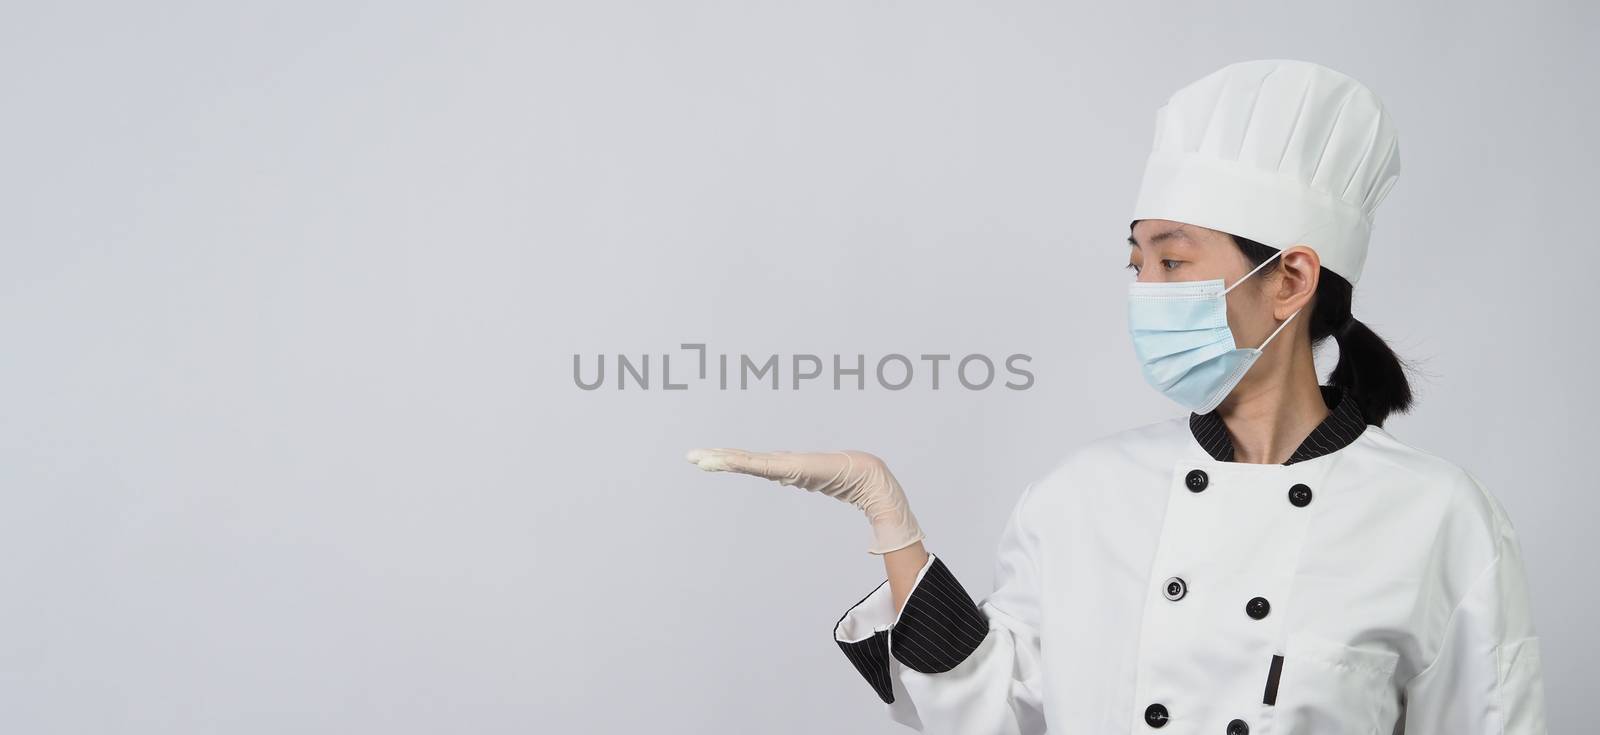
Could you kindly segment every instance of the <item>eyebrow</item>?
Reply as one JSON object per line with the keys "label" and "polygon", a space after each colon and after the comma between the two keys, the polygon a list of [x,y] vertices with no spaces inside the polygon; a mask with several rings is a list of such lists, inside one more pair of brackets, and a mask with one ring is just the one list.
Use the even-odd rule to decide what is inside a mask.
{"label": "eyebrow", "polygon": [[[1149,238],[1151,245],[1175,238],[1189,240],[1187,233],[1180,228],[1175,228],[1154,235]],[[1136,239],[1131,234],[1127,239],[1128,244],[1133,247],[1139,247]]]}

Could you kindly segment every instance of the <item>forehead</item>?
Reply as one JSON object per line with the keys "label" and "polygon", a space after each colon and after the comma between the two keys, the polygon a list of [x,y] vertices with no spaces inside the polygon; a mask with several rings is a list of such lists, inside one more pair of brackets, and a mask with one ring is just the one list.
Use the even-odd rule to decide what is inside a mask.
{"label": "forehead", "polygon": [[1129,244],[1135,246],[1145,245],[1194,243],[1199,244],[1213,242],[1225,236],[1222,232],[1197,225],[1177,221],[1160,219],[1145,219],[1134,224],[1131,231]]}

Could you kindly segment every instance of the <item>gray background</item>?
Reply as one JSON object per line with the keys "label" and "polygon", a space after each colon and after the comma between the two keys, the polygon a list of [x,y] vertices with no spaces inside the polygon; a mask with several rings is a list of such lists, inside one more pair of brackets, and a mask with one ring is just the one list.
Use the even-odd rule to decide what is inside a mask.
{"label": "gray background", "polygon": [[[1355,312],[1421,368],[1418,411],[1388,424],[1400,439],[1467,466],[1503,501],[1521,535],[1544,652],[1552,733],[1588,729],[1595,643],[1594,272],[1596,10],[1586,3],[1125,4],[918,2],[450,4],[9,3],[0,22],[0,585],[0,730],[19,733],[898,732],[830,638],[836,617],[883,579],[860,513],[830,499],[748,478],[700,473],[681,458],[692,446],[871,449],[890,460],[937,551],[977,594],[989,588],[996,535],[1019,492],[1076,442],[1182,412],[1142,383],[1123,326],[1126,226],[1158,104],[1180,86],[1230,61],[1281,56],[1319,61],[1363,80],[1383,98],[1400,128],[1405,172],[1383,207]],[[707,342],[714,353],[1031,353],[1037,382],[1031,391],[890,390],[577,390],[571,355],[669,353],[681,342]]]}

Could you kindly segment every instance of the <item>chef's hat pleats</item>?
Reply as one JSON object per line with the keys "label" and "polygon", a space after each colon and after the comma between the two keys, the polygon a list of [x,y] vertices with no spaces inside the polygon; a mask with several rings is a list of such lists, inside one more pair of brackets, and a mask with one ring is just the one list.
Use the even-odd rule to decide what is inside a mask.
{"label": "chef's hat pleats", "polygon": [[1133,219],[1160,218],[1191,223],[1254,239],[1280,249],[1300,242],[1315,248],[1326,267],[1354,283],[1360,278],[1375,211],[1397,179],[1400,169],[1397,131],[1377,96],[1358,81],[1321,65],[1295,60],[1258,60],[1231,64],[1177,91],[1157,113],[1153,142]]}

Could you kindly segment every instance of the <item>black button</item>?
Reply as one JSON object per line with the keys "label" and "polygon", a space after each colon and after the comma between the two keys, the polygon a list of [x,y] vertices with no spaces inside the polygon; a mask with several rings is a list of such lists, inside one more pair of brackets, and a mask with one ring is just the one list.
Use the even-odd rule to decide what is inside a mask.
{"label": "black button", "polygon": [[1167,599],[1173,601],[1179,600],[1185,596],[1186,592],[1186,583],[1182,578],[1174,576],[1167,579],[1164,588],[1164,593]]}
{"label": "black button", "polygon": [[1208,476],[1203,470],[1195,469],[1187,473],[1185,481],[1188,488],[1191,492],[1201,492],[1208,486]]}
{"label": "black button", "polygon": [[1304,507],[1310,503],[1312,498],[1312,491],[1307,485],[1297,483],[1290,488],[1288,494],[1289,501],[1296,507]]}
{"label": "black button", "polygon": [[1168,711],[1164,706],[1158,703],[1153,703],[1148,706],[1145,711],[1144,716],[1146,722],[1149,726],[1158,728],[1164,726],[1168,720]]}
{"label": "black button", "polygon": [[1245,608],[1248,616],[1254,619],[1259,620],[1267,616],[1270,610],[1270,605],[1269,601],[1262,597],[1253,597],[1247,604]]}
{"label": "black button", "polygon": [[1227,735],[1248,735],[1249,728],[1246,722],[1241,719],[1234,719],[1228,723],[1226,731]]}

